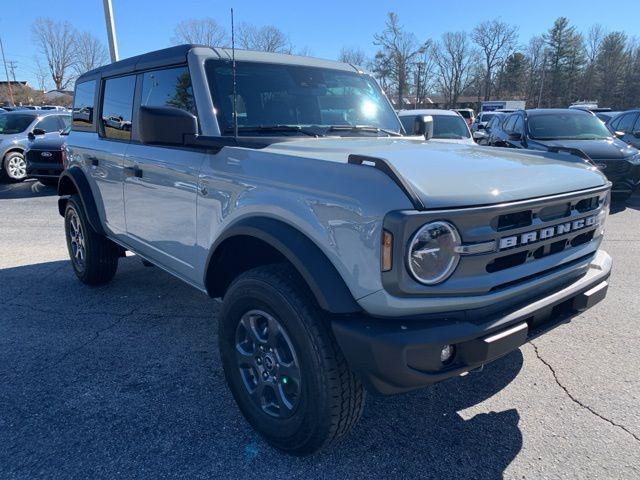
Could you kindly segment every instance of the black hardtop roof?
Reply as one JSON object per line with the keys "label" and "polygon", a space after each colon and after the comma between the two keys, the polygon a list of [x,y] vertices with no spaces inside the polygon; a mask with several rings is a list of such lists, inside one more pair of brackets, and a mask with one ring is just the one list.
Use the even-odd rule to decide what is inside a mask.
{"label": "black hardtop roof", "polygon": [[195,47],[203,47],[202,45],[186,44],[154,51],[128,58],[106,65],[97,68],[87,72],[80,76],[75,83],[80,83],[102,77],[115,76],[134,72],[138,70],[148,69],[152,68],[186,63],[188,52]]}
{"label": "black hardtop roof", "polygon": [[556,108],[543,108],[537,109],[526,109],[525,111],[527,116],[545,115],[552,114],[569,114],[582,115],[586,114],[589,115],[593,115],[593,113],[587,110],[582,109]]}
{"label": "black hardtop roof", "polygon": [[[212,58],[231,60],[233,52],[227,48],[211,47],[193,44],[185,44],[143,54],[100,67],[85,73],[78,78],[76,83],[80,83],[101,78],[128,74],[138,71],[187,63],[187,54],[194,48],[204,48],[210,50]],[[244,61],[263,62],[328,68],[354,72],[361,72],[356,66],[336,61],[309,57],[268,52],[262,52],[240,49],[236,49],[235,56],[238,61]]]}

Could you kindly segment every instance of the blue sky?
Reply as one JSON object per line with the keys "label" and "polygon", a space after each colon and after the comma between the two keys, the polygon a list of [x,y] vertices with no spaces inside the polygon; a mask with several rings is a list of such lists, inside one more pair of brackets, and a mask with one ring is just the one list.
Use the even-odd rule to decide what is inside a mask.
{"label": "blue sky", "polygon": [[[328,58],[336,58],[342,46],[358,46],[371,56],[376,51],[372,43],[373,34],[382,30],[387,12],[392,10],[398,13],[402,24],[421,39],[438,36],[445,31],[470,30],[480,21],[497,18],[519,26],[520,38],[523,43],[531,36],[546,31],[558,16],[566,16],[578,29],[585,31],[594,23],[600,23],[609,31],[622,30],[631,36],[640,36],[640,0],[618,0],[612,3],[590,0],[540,0],[529,2],[495,0],[419,1],[340,0],[294,1],[245,0],[241,1],[189,0],[113,0],[117,32],[121,58],[168,46],[176,23],[184,19],[211,16],[224,25],[229,25],[229,8],[234,7],[237,23],[244,21],[260,25],[273,24],[288,34],[295,47],[306,47],[313,56]],[[37,16],[46,16],[58,20],[69,20],[77,29],[90,31],[106,43],[102,0],[40,0],[22,1],[2,0],[0,11],[0,34],[4,44],[6,57],[17,62],[16,78],[25,79],[36,86],[34,58],[38,52],[32,41],[30,25]],[[0,79],[5,79],[4,70],[0,68]]]}

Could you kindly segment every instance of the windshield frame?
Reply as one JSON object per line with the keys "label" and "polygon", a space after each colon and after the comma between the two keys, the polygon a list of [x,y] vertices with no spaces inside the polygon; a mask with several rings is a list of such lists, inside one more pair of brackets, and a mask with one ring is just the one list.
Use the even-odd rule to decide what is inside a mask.
{"label": "windshield frame", "polygon": [[531,127],[531,123],[538,119],[546,117],[554,117],[559,115],[574,116],[577,118],[582,114],[575,113],[559,112],[550,112],[548,113],[542,113],[531,116],[527,116],[526,123],[526,128],[528,135],[532,140],[545,141],[572,140],[606,140],[612,138],[612,134],[602,121],[596,116],[590,113],[584,113],[582,118],[592,117],[592,120],[596,122],[594,125],[602,126],[603,130],[603,136],[595,135],[588,137],[564,136],[543,137],[543,136],[538,137],[534,135]]}
{"label": "windshield frame", "polygon": [[[374,119],[366,122],[348,123],[325,122],[305,123],[284,122],[266,123],[257,125],[249,124],[239,124],[238,132],[240,136],[290,136],[299,134],[308,136],[309,131],[316,133],[318,137],[327,136],[362,136],[383,135],[387,136],[402,135],[404,131],[403,127],[390,101],[374,77],[361,71],[301,64],[297,63],[265,62],[250,60],[236,61],[236,68],[241,68],[248,65],[252,67],[298,68],[351,76],[364,79],[375,94],[376,106],[381,109],[380,120]],[[221,112],[232,109],[230,105],[225,106],[217,89],[219,85],[216,79],[215,69],[224,66],[228,67],[232,66],[231,61],[213,58],[205,60],[204,71],[211,101],[214,107],[214,119],[220,136],[233,136],[233,123],[228,117],[225,122],[220,121],[223,116],[234,118]],[[302,98],[314,98],[312,93]],[[289,130],[275,127],[291,127]],[[318,94],[314,97],[319,99],[322,95]],[[354,127],[337,129],[333,127]],[[264,132],[260,132],[260,128],[264,128]],[[241,93],[238,91],[238,101]]]}

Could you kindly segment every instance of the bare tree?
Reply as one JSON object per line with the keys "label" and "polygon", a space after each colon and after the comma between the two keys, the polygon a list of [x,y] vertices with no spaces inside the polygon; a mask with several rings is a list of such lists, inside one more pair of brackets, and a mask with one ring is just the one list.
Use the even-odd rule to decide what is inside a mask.
{"label": "bare tree", "polygon": [[464,32],[447,32],[442,35],[441,40],[432,47],[432,54],[439,74],[437,79],[438,85],[449,107],[455,106],[461,94],[471,85],[475,78],[474,74],[474,67],[477,61],[477,54],[472,49],[466,33]]}
{"label": "bare tree", "polygon": [[404,97],[409,91],[409,82],[411,73],[415,67],[416,58],[425,51],[425,45],[419,42],[414,34],[405,31],[398,18],[397,14],[390,12],[385,23],[385,28],[382,33],[374,35],[374,44],[382,48],[378,53],[374,62],[376,72],[379,76],[383,73],[389,76],[390,83],[385,79],[381,79],[381,83],[386,84],[391,83],[395,88],[399,106],[402,106]]}
{"label": "bare tree", "polygon": [[39,91],[47,91],[47,80],[49,77],[49,73],[46,67],[42,63],[39,58],[35,58],[35,63],[36,69],[34,73],[37,83]]}
{"label": "bare tree", "polygon": [[267,52],[282,53],[291,54],[293,51],[293,47],[287,36],[280,30],[276,27],[270,25],[259,27],[246,23],[243,23],[239,26],[237,35],[238,43],[241,47],[246,49]]}
{"label": "bare tree", "polygon": [[105,47],[101,41],[88,32],[84,32],[77,35],[75,48],[76,54],[76,60],[74,66],[74,71],[79,75],[105,64],[109,62],[109,56]]}
{"label": "bare tree", "polygon": [[56,22],[47,18],[37,18],[32,25],[32,32],[34,41],[39,48],[46,61],[48,69],[56,89],[62,89],[66,88],[72,79],[70,72],[74,65],[76,60],[75,43],[76,32],[69,22],[65,21],[61,22]]}
{"label": "bare tree", "polygon": [[475,27],[471,35],[474,42],[480,48],[482,57],[484,62],[484,99],[489,101],[491,94],[492,83],[496,67],[502,64],[507,57],[512,53],[517,39],[517,27],[508,24],[498,20],[489,20],[481,23]]}
{"label": "bare tree", "polygon": [[354,47],[342,47],[339,56],[338,60],[342,62],[357,66],[363,66],[366,62],[366,57],[364,52],[360,48]]}
{"label": "bare tree", "polygon": [[227,31],[212,18],[208,17],[200,19],[189,19],[182,21],[176,25],[172,39],[173,44],[183,44],[187,43],[219,47],[223,47],[228,45],[228,38]]}

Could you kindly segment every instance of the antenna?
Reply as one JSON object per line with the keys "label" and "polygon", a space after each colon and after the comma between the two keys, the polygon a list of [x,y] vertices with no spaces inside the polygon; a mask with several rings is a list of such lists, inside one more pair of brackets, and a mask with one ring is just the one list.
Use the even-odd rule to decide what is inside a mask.
{"label": "antenna", "polygon": [[238,134],[237,102],[236,74],[235,47],[234,22],[234,15],[233,8],[231,8],[231,32],[232,54],[232,64],[233,100],[233,119],[234,136],[237,140]]}

